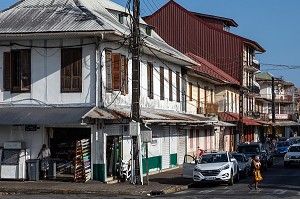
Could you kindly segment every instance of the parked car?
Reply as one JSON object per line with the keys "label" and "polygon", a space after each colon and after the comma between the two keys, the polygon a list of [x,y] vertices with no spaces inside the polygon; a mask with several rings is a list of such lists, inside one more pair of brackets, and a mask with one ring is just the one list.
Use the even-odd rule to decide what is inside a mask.
{"label": "parked car", "polygon": [[277,142],[277,143],[274,150],[274,155],[277,156],[284,156],[286,152],[287,152],[290,145],[290,142],[288,141],[281,141]]}
{"label": "parked car", "polygon": [[251,168],[251,159],[246,156],[245,154],[241,153],[232,153],[232,156],[236,159],[238,163],[239,171],[240,176],[241,176],[245,178],[248,176],[249,176]]}
{"label": "parked car", "polygon": [[286,168],[292,164],[298,163],[299,165],[300,161],[300,142],[299,144],[295,144],[290,146],[287,152],[284,157],[284,167]]}
{"label": "parked car", "polygon": [[183,178],[191,178],[192,180],[193,176],[193,171],[195,167],[197,162],[195,157],[194,157],[190,155],[185,155],[183,165]]}
{"label": "parked car", "polygon": [[234,181],[239,181],[239,169],[237,160],[228,152],[216,152],[214,153],[207,153],[203,154],[201,158],[197,164],[196,165],[193,172],[193,180],[195,183],[206,182],[225,182],[229,184],[227,185],[233,185]]}
{"label": "parked car", "polygon": [[239,145],[238,146],[236,151],[239,153],[243,153],[249,158],[250,158],[255,155],[255,156],[259,156],[262,167],[261,166],[262,170],[266,170],[267,168],[268,163],[266,150],[262,143],[258,142],[246,142],[248,143],[243,143]]}
{"label": "parked car", "polygon": [[295,144],[300,143],[300,136],[296,136],[298,137],[290,137],[287,141],[291,142],[290,143],[290,145],[291,145]]}

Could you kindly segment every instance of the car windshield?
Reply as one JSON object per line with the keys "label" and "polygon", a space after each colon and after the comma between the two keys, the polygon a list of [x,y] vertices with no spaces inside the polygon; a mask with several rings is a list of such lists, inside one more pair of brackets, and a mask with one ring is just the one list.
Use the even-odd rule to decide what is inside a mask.
{"label": "car windshield", "polygon": [[211,163],[226,162],[228,162],[227,154],[204,154],[201,159],[200,164]]}
{"label": "car windshield", "polygon": [[291,145],[294,144],[300,143],[300,138],[296,138],[298,139],[291,139],[290,141]]}
{"label": "car windshield", "polygon": [[300,146],[292,146],[291,148],[290,146],[289,152],[300,152]]}
{"label": "car windshield", "polygon": [[254,153],[256,154],[260,152],[259,147],[257,146],[241,146],[237,148],[237,152],[242,153],[248,154],[252,154]]}
{"label": "car windshield", "polygon": [[241,155],[233,155],[234,158],[239,162],[243,162],[244,160],[243,156]]}
{"label": "car windshield", "polygon": [[289,142],[278,142],[277,147],[289,146],[290,145]]}

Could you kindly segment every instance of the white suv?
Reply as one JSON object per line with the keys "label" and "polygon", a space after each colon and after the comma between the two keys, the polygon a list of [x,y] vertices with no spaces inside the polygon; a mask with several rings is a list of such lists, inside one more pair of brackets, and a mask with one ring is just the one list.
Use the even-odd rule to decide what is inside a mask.
{"label": "white suv", "polygon": [[207,153],[203,154],[200,160],[195,167],[193,173],[193,180],[195,183],[200,182],[225,182],[229,184],[227,185],[233,185],[234,181],[234,179],[239,182],[239,172],[238,163],[236,159],[232,157],[232,155],[228,152],[218,152],[214,153]]}
{"label": "white suv", "polygon": [[284,167],[288,167],[289,165],[293,163],[298,163],[299,165],[300,161],[300,143],[298,144],[294,144],[288,148],[288,150],[284,157]]}

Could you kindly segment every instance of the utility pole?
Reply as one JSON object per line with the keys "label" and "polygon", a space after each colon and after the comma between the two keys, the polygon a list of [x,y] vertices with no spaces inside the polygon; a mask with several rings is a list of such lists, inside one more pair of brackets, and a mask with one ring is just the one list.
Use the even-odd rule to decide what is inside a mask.
{"label": "utility pole", "polygon": [[243,133],[244,135],[243,128],[243,122],[244,100],[244,91],[243,86],[244,72],[243,59],[243,55],[241,55],[241,59],[240,74],[239,83],[240,81],[239,92],[239,113],[238,126],[239,142],[244,141],[244,138]]}
{"label": "utility pole", "polygon": [[275,121],[275,87],[274,83],[275,85],[274,80],[275,82],[274,77],[272,77],[272,84],[271,82],[272,86],[272,90],[271,88],[272,92],[272,136],[274,139],[276,134]]}
{"label": "utility pole", "polygon": [[133,0],[133,13],[132,46],[132,121],[137,123],[137,130],[136,134],[132,136],[132,164],[133,162],[132,182],[135,184],[142,184],[140,169],[140,161],[139,156],[140,152],[139,147],[139,140],[140,134],[139,130],[140,120],[140,103],[139,105],[140,97],[140,30],[139,26],[140,8],[140,0]]}

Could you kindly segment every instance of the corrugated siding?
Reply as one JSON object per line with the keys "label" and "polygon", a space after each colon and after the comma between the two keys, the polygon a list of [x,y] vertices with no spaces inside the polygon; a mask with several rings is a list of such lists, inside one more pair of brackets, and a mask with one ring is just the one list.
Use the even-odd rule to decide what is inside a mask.
{"label": "corrugated siding", "polygon": [[166,169],[170,167],[170,133],[169,126],[163,126],[162,129],[163,130],[162,135],[163,135],[162,140],[162,169]]}
{"label": "corrugated siding", "polygon": [[183,9],[170,2],[169,4],[151,17],[147,18],[146,22],[156,27],[156,32],[169,44],[183,53],[191,52],[207,60],[233,77],[238,80],[239,76],[240,61],[242,53],[242,48],[243,42],[239,37],[235,37],[224,31],[221,31],[209,26],[204,22]]}

